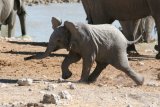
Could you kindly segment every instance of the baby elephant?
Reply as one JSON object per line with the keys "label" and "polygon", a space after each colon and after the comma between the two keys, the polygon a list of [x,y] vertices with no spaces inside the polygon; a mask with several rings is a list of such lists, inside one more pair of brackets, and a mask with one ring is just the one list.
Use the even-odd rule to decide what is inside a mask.
{"label": "baby elephant", "polygon": [[[66,21],[64,22],[64,26],[59,26],[62,24],[56,18],[52,18],[52,24],[54,31],[51,35],[48,46],[44,54],[39,56],[33,56],[26,58],[26,60],[31,59],[35,59],[47,57],[52,51],[56,51],[56,50],[64,48],[68,50],[69,52],[68,56],[66,57],[65,58],[63,62],[61,67],[62,71],[62,78],[64,79],[68,79],[72,74],[69,69],[70,64],[74,63],[78,61],[82,58],[83,60],[83,67],[80,81],[85,82],[94,82],[100,74],[105,67],[109,64],[110,64],[116,68],[123,71],[137,83],[137,85],[142,85],[144,81],[144,78],[140,75],[135,72],[129,65],[126,51],[127,45],[132,44],[138,41],[138,39],[135,41],[128,41],[124,36],[118,29],[113,26],[109,24],[97,25],[92,25],[80,23],[74,23]],[[90,71],[94,61],[98,64],[97,65],[94,71],[90,74]]]}

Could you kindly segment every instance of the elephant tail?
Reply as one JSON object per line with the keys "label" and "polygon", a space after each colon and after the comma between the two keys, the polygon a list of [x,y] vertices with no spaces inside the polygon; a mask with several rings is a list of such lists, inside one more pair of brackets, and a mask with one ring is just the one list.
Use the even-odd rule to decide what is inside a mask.
{"label": "elephant tail", "polygon": [[144,32],[137,38],[137,39],[133,41],[128,41],[127,39],[127,44],[130,45],[137,43],[141,38],[142,37]]}

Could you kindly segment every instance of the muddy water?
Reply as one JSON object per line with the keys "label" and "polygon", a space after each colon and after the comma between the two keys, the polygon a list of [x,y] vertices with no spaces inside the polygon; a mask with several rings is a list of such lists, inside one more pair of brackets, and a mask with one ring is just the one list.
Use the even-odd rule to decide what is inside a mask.
{"label": "muddy water", "polygon": [[[82,22],[86,23],[85,18],[86,20],[86,17],[82,4],[78,3],[65,3],[61,4],[55,4],[43,5],[31,6],[33,7],[28,6],[26,7],[27,13],[27,34],[32,37],[33,41],[44,42],[48,42],[50,35],[53,31],[51,24],[51,17],[56,16],[54,17],[59,17],[63,21],[68,20],[74,22]],[[19,22],[17,19],[16,26],[16,36],[20,36],[21,34],[19,23]],[[117,20],[113,23],[118,29],[120,26]],[[153,31],[153,35],[157,35],[154,33]]]}

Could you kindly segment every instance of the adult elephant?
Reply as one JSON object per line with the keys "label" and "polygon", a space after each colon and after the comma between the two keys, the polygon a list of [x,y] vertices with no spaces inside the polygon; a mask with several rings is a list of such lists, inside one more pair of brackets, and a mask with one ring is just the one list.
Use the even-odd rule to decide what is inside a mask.
{"label": "adult elephant", "polygon": [[[155,26],[155,22],[152,16],[148,16],[146,17],[141,19],[140,22],[139,26],[136,33],[135,37],[133,36],[135,27],[136,26],[136,22],[135,20],[127,21],[120,21],[120,23],[123,29],[122,30],[122,31],[127,39],[130,40],[135,40],[133,39],[137,38],[137,36],[142,34],[143,35],[142,38],[141,42],[142,41],[148,43],[153,41],[154,40],[151,35],[152,31],[153,30]],[[127,50],[128,50],[128,52],[132,51],[136,51],[136,50],[134,45],[130,45],[132,46],[129,46]]]}
{"label": "adult elephant", "polygon": [[23,0],[0,0],[0,28],[1,30],[1,25],[8,25],[8,37],[10,37],[14,36],[14,30],[16,19],[16,15],[18,15],[20,21],[21,27],[22,36],[25,35],[26,35],[26,25],[25,21],[26,17],[26,12],[24,7],[24,3]]}
{"label": "adult elephant", "polygon": [[143,18],[150,15],[155,19],[156,26],[158,31],[158,45],[155,46],[155,48],[158,52],[158,54],[156,56],[157,59],[160,59],[160,11],[159,13],[160,7],[160,0],[123,0],[82,0],[82,3],[84,7],[85,11],[87,15],[88,23],[93,24],[111,23],[115,20],[126,21],[133,20],[137,20],[141,18]]}
{"label": "adult elephant", "polygon": [[152,42],[153,41],[153,37],[152,32],[153,31],[155,26],[155,22],[152,16],[148,16],[144,18],[143,18],[140,24],[140,26],[139,33],[142,34],[143,32],[143,41],[147,43]]}

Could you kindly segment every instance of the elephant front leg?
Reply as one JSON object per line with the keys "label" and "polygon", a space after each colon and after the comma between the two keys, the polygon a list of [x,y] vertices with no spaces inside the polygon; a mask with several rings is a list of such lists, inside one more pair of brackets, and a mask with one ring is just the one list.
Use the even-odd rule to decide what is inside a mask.
{"label": "elephant front leg", "polygon": [[92,66],[94,61],[94,58],[84,58],[83,61],[83,67],[81,77],[82,78],[78,81],[81,82],[88,82],[88,79],[90,72]]}
{"label": "elephant front leg", "polygon": [[61,67],[62,71],[62,77],[63,79],[67,79],[71,77],[72,74],[69,69],[70,64],[74,63],[80,60],[81,58],[79,55],[72,52],[70,52],[68,56],[66,56],[63,62]]}
{"label": "elephant front leg", "polygon": [[102,71],[108,64],[98,63],[97,64],[97,65],[95,69],[91,74],[88,79],[89,84],[90,83],[96,81],[96,80]]}

